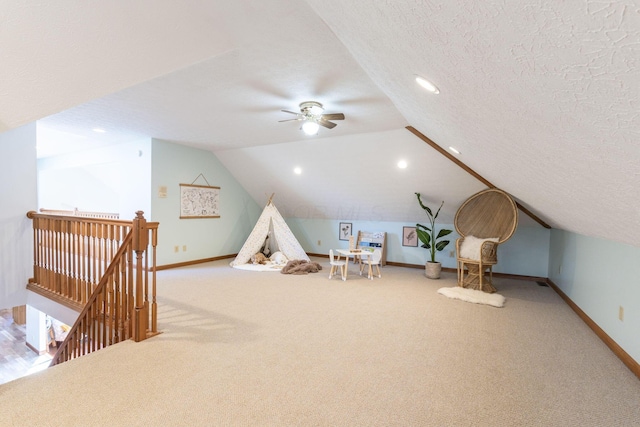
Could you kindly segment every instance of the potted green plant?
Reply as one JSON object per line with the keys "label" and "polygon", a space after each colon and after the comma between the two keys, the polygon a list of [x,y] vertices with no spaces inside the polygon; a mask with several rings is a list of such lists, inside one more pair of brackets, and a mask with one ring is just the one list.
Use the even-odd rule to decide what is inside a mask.
{"label": "potted green plant", "polygon": [[441,263],[435,260],[436,252],[442,251],[450,242],[449,240],[442,240],[442,238],[452,233],[452,230],[446,229],[440,229],[436,235],[435,222],[444,203],[444,200],[434,215],[432,210],[422,202],[420,193],[414,193],[417,197],[419,204],[427,215],[430,224],[427,226],[420,224],[416,224],[416,231],[419,239],[422,243],[422,247],[428,249],[430,253],[430,261],[428,260],[425,265],[425,273],[428,278],[437,279],[440,277],[441,267]]}

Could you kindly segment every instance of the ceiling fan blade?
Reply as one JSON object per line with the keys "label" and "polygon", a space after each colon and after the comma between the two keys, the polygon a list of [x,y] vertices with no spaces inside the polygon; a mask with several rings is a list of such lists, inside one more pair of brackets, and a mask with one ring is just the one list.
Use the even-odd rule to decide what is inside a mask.
{"label": "ceiling fan blade", "polygon": [[283,112],[292,114],[297,115],[301,114],[300,113],[296,112],[294,112],[287,110],[280,110]]}
{"label": "ceiling fan blade", "polygon": [[328,114],[322,114],[322,119],[327,120],[343,120],[345,119],[345,115],[342,113],[332,113]]}
{"label": "ceiling fan blade", "polygon": [[282,122],[295,121],[299,121],[303,119],[300,118],[294,118],[292,119],[280,120],[277,122]]}
{"label": "ceiling fan blade", "polygon": [[325,121],[324,117],[317,121],[318,124],[329,129],[331,129],[338,125],[336,125],[336,124],[326,120]]}

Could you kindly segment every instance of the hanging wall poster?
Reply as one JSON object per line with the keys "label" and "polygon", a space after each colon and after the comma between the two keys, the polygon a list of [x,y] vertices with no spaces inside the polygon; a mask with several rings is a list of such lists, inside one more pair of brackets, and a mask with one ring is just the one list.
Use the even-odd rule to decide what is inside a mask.
{"label": "hanging wall poster", "polygon": [[219,195],[220,187],[207,186],[187,184],[180,184],[180,219],[207,218],[220,218],[219,201]]}

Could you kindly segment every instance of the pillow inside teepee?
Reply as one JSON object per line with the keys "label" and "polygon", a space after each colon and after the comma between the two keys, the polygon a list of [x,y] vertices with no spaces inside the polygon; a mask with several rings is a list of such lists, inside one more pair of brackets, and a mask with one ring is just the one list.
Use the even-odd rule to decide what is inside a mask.
{"label": "pillow inside teepee", "polygon": [[465,236],[461,245],[459,257],[461,258],[479,261],[481,252],[482,244],[486,241],[499,242],[499,238],[478,238],[474,236],[468,235],[470,236]]}

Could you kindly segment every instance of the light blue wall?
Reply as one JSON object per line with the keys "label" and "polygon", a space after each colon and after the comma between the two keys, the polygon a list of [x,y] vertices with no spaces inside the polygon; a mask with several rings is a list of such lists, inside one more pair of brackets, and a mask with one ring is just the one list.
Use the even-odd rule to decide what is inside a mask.
{"label": "light blue wall", "polygon": [[27,295],[26,286],[29,278],[33,276],[33,234],[31,220],[25,216],[28,211],[37,209],[36,156],[36,127],[34,123],[0,134],[0,197],[2,209],[0,209],[0,309],[26,304]]}
{"label": "light blue wall", "polygon": [[[552,230],[549,255],[549,278],[601,328],[636,361],[640,363],[640,340],[637,335],[640,328],[640,278],[638,274],[640,262],[640,248],[597,238],[585,236],[560,230]],[[620,306],[624,307],[624,320],[620,322],[618,315]]]}
{"label": "light blue wall", "polygon": [[548,255],[550,240],[551,230],[541,227],[543,226],[519,226],[513,236],[506,242],[500,245],[498,251],[498,263],[492,271],[497,272],[527,276],[532,276],[544,278],[548,277],[548,264],[549,260]]}
{"label": "light blue wall", "polygon": [[[159,242],[157,250],[157,264],[161,266],[233,254],[238,252],[253,228],[262,210],[221,163],[213,153],[160,140],[153,139],[153,154],[151,187],[152,221],[159,222]],[[220,187],[220,218],[180,219],[180,184],[210,185]],[[167,187],[167,198],[159,198],[159,187]],[[175,252],[176,245],[180,251]],[[182,250],[185,245],[187,250]]]}
{"label": "light blue wall", "polygon": [[[348,247],[348,242],[339,240],[338,235],[339,222],[351,222],[354,237],[358,230],[369,231],[382,231],[387,232],[387,261],[409,264],[424,265],[429,255],[427,250],[421,247],[410,247],[402,246],[402,234],[403,226],[415,226],[411,224],[395,222],[379,222],[363,221],[287,218],[287,222],[306,252],[325,254],[331,249]],[[498,264],[493,268],[494,272],[542,277],[547,277],[548,265],[548,252],[550,231],[541,227],[519,227],[512,238],[498,248]],[[441,262],[443,267],[456,268],[455,256],[450,253],[455,250],[455,239],[459,236],[454,232],[449,235],[451,243],[443,251],[436,254],[436,260]],[[451,224],[436,225],[437,230],[442,228],[455,229]]]}

